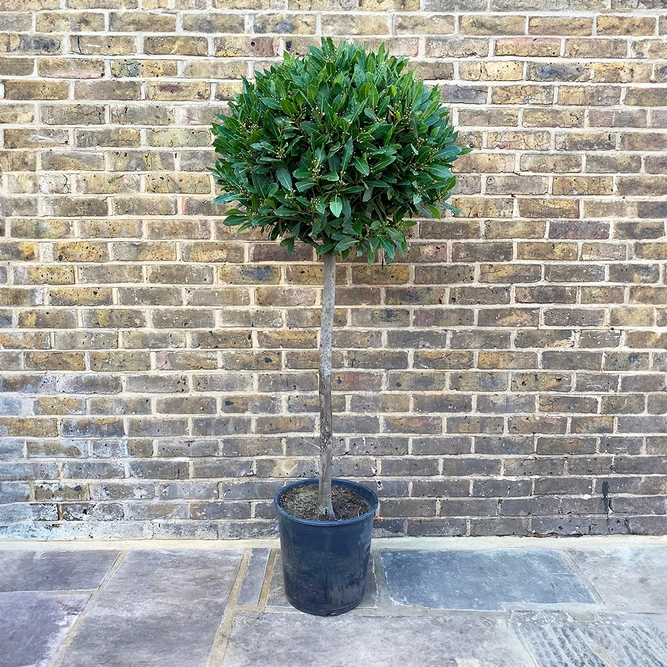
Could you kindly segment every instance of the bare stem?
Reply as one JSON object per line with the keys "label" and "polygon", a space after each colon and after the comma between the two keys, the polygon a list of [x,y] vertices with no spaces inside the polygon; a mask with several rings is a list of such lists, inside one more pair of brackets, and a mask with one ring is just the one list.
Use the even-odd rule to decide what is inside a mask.
{"label": "bare stem", "polygon": [[320,463],[318,495],[318,501],[320,515],[331,518],[335,517],[332,504],[331,486],[333,437],[332,432],[332,365],[333,331],[335,299],[335,283],[336,275],[335,254],[326,252],[323,256],[324,264],[324,276],[322,302],[321,329],[319,353],[320,366],[319,375],[320,429]]}

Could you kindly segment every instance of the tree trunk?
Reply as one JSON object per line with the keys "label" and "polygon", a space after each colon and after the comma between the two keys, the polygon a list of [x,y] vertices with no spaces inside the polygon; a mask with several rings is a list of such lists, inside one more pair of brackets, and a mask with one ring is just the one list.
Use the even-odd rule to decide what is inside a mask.
{"label": "tree trunk", "polygon": [[335,283],[336,275],[335,254],[326,252],[323,256],[324,262],[324,275],[322,299],[321,330],[319,352],[320,367],[319,372],[320,430],[320,462],[318,496],[319,510],[321,516],[331,518],[335,517],[332,505],[331,487],[333,438],[332,431],[332,364],[333,332],[335,297]]}

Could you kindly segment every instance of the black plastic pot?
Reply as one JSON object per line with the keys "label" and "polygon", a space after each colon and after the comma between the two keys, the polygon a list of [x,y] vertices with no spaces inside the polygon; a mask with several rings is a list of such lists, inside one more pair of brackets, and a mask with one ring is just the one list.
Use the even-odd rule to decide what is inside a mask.
{"label": "black plastic pot", "polygon": [[280,496],[296,486],[318,484],[317,479],[310,479],[288,485],[276,494],[274,504],[278,512],[285,594],[291,605],[306,613],[322,616],[342,614],[356,607],[362,601],[370,556],[370,549],[374,515],[378,505],[378,499],[374,492],[358,484],[346,480],[334,479],[331,484],[352,489],[369,502],[372,509],[359,517],[341,521],[325,521],[305,520],[289,515],[279,505]]}

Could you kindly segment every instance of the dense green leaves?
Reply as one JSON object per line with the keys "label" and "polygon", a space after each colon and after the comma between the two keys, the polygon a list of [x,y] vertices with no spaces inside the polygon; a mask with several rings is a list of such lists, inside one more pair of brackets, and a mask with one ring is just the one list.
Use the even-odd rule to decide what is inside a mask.
{"label": "dense green leaves", "polygon": [[377,53],[368,53],[360,46],[324,39],[320,48],[311,47],[304,58],[295,58],[286,52],[284,61],[257,75],[255,82],[244,81],[243,90],[230,105],[230,113],[212,126],[217,157],[214,174],[223,192],[213,202],[222,205],[236,200],[239,206],[228,214],[225,224],[243,229],[258,227],[272,239],[282,238],[281,244],[292,252],[296,238],[314,246],[319,253],[335,251],[345,257],[353,249],[372,263],[382,248],[389,259],[408,248],[404,231],[413,224],[408,216],[439,214],[437,206],[443,209],[456,180],[451,171],[452,162],[465,150],[459,148],[446,109],[442,107],[438,88],[428,89],[406,69],[407,59],[389,56],[382,45]]}

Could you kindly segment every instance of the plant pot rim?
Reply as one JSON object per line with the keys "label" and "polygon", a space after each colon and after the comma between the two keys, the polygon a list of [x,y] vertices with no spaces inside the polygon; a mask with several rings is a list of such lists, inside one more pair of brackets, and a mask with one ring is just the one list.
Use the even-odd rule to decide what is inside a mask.
{"label": "plant pot rim", "polygon": [[379,502],[377,496],[373,490],[356,482],[337,478],[332,478],[332,485],[338,486],[342,486],[353,489],[360,488],[371,494],[373,501],[369,510],[360,516],[338,521],[314,520],[303,519],[290,514],[280,507],[279,503],[280,497],[293,488],[301,486],[318,484],[318,478],[309,478],[311,479],[300,480],[289,484],[285,486],[277,492],[274,498],[274,505],[279,514],[294,522],[307,525],[333,529],[339,526],[345,526],[364,521],[370,516],[373,516],[377,510]]}

